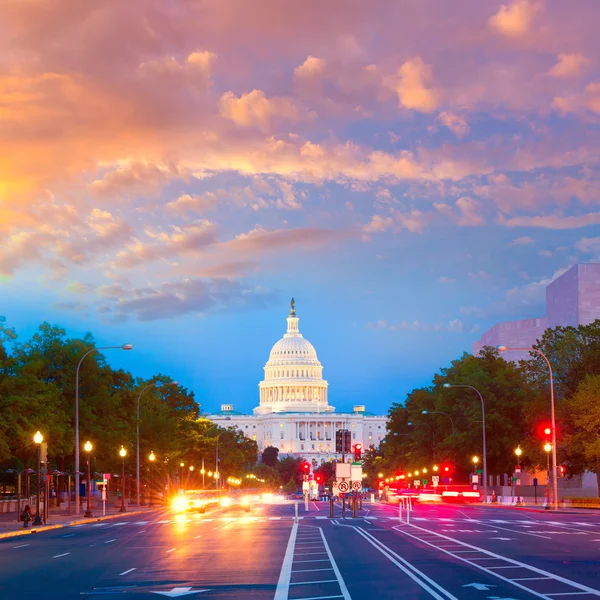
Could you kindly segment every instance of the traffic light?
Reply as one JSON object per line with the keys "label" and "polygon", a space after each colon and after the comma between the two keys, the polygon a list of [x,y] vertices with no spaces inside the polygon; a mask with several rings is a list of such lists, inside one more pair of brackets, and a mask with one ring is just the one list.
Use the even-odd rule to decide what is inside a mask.
{"label": "traffic light", "polygon": [[559,473],[559,477],[564,477],[566,473],[566,467],[563,465],[562,465],[558,467]]}
{"label": "traffic light", "polygon": [[320,475],[316,475],[315,479],[318,485],[321,481],[321,477]]}
{"label": "traffic light", "polygon": [[304,474],[308,474],[310,470],[310,465],[308,462],[304,462],[302,466],[303,472]]}
{"label": "traffic light", "polygon": [[336,451],[337,453],[341,453],[343,449],[343,430],[338,430],[336,433]]}
{"label": "traffic light", "polygon": [[361,459],[361,455],[362,445],[360,444],[355,444],[354,447],[354,460],[356,461],[360,461]]}
{"label": "traffic light", "polygon": [[352,441],[351,437],[351,433],[349,430],[345,430],[344,433],[344,451],[346,454],[350,454],[351,452]]}

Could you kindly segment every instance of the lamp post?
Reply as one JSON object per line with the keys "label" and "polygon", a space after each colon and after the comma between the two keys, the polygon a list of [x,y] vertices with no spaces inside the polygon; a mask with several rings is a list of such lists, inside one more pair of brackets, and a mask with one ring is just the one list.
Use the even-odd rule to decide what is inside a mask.
{"label": "lamp post", "polygon": [[[189,470],[189,476],[188,480],[189,482],[192,477],[193,479],[193,473],[195,469],[194,465],[190,465]],[[192,483],[193,485],[193,480]]]}
{"label": "lamp post", "polygon": [[150,466],[149,488],[150,486],[150,500],[149,507],[153,507],[153,498],[152,477],[152,467],[156,457],[152,450],[149,456]]}
{"label": "lamp post", "polygon": [[449,418],[452,428],[452,435],[455,435],[455,430],[453,421],[449,414],[445,412],[441,411],[431,411],[423,410],[422,413],[423,415],[434,414],[442,414]]}
{"label": "lamp post", "polygon": [[202,476],[202,488],[204,491],[205,487],[205,472],[204,458],[202,458],[202,466],[200,472]]}
{"label": "lamp post", "polygon": [[37,485],[36,508],[36,514],[33,523],[34,526],[39,526],[44,525],[40,513],[40,498],[41,476],[41,445],[43,441],[43,436],[40,431],[37,431],[33,438],[35,443],[37,446]]}
{"label": "lamp post", "polygon": [[552,458],[552,464],[553,474],[552,478],[553,492],[553,507],[556,511],[558,508],[558,488],[556,475],[557,471],[556,435],[555,408],[554,393],[553,372],[550,362],[545,354],[541,351],[535,348],[527,347],[529,348],[515,347],[497,346],[496,348],[499,352],[512,351],[531,351],[535,352],[543,358],[548,366],[550,382],[551,416],[552,440],[551,444]]}
{"label": "lamp post", "polygon": [[553,449],[553,445],[548,442],[544,445],[544,450],[547,456],[547,472],[546,495],[546,509],[548,509],[550,504],[550,496],[549,492],[550,488],[550,454]]}
{"label": "lamp post", "polygon": [[183,474],[184,462],[180,462],[179,467],[178,479],[179,489],[183,489],[182,486]]}
{"label": "lamp post", "polygon": [[472,461],[474,466],[475,474],[477,474],[477,466],[479,462],[479,457],[475,455],[475,456],[472,457]]}
{"label": "lamp post", "polygon": [[519,445],[515,450],[515,454],[517,457],[517,464],[518,468],[517,479],[517,505],[521,505],[520,490],[520,458],[522,454],[522,451]]}
{"label": "lamp post", "polygon": [[119,454],[122,459],[122,479],[121,502],[121,506],[119,512],[121,513],[126,512],[124,497],[125,495],[125,459],[127,452],[122,444]]}
{"label": "lamp post", "polygon": [[483,480],[484,502],[487,503],[488,482],[487,461],[486,429],[485,412],[485,406],[482,394],[480,393],[478,389],[473,386],[464,384],[456,384],[444,383],[442,387],[448,389],[453,387],[460,388],[467,388],[476,392],[479,397],[481,402],[482,420],[483,465]]}
{"label": "lamp post", "polygon": [[218,491],[219,487],[219,440],[221,436],[222,435],[227,431],[225,430],[224,430],[217,436],[216,441],[216,449],[215,472],[215,480],[216,488]]}
{"label": "lamp post", "polygon": [[147,389],[160,387],[163,385],[178,385],[178,381],[170,381],[164,384],[161,382],[154,382],[145,386],[141,391],[138,397],[136,415],[136,481],[137,505],[140,506],[141,497],[140,492],[140,451],[139,447],[140,439],[140,403],[142,396]]}
{"label": "lamp post", "polygon": [[75,507],[76,515],[80,515],[80,493],[79,489],[80,475],[79,468],[80,470],[79,423],[79,370],[84,359],[91,353],[103,350],[113,349],[132,350],[134,345],[130,344],[124,344],[120,346],[112,346],[92,348],[85,353],[79,361],[76,370],[76,388],[75,411]]}
{"label": "lamp post", "polygon": [[89,440],[84,444],[84,449],[87,453],[87,482],[86,487],[87,505],[87,509],[84,515],[85,518],[93,518],[93,513],[92,515],[90,504],[91,482],[91,457],[92,445]]}

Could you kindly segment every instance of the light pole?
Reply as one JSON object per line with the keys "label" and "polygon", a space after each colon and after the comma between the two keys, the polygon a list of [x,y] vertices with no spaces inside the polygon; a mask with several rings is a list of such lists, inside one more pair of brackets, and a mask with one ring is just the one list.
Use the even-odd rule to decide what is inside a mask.
{"label": "light pole", "polygon": [[227,431],[225,430],[224,430],[217,436],[216,441],[216,449],[215,472],[215,477],[216,489],[219,490],[219,440],[221,436],[222,435]]}
{"label": "light pole", "polygon": [[119,454],[122,459],[122,479],[121,502],[121,506],[119,512],[121,513],[126,512],[124,497],[125,495],[125,459],[127,452],[122,444]]}
{"label": "light pole", "polygon": [[480,393],[478,389],[473,386],[464,384],[456,384],[444,383],[442,387],[448,389],[453,387],[460,388],[467,388],[475,391],[479,396],[481,403],[482,419],[483,465],[483,480],[484,502],[487,503],[488,482],[487,461],[486,429],[485,412],[485,406],[482,394]]}
{"label": "light pole", "polygon": [[553,445],[548,442],[544,445],[544,450],[547,455],[547,473],[546,496],[546,510],[550,504],[550,496],[549,492],[550,488],[550,454],[553,449]]}
{"label": "light pole", "polygon": [[448,417],[451,423],[452,431],[452,435],[455,435],[455,430],[453,421],[449,414],[445,412],[441,411],[431,411],[423,410],[422,413],[423,415],[434,414],[442,414]]}
{"label": "light pole", "polygon": [[156,457],[152,450],[149,456],[150,466],[149,488],[150,486],[150,500],[149,507],[153,507],[153,502],[152,475],[152,467]]}
{"label": "light pole", "polygon": [[131,344],[124,344],[120,346],[97,347],[89,350],[85,353],[79,361],[76,370],[76,390],[75,413],[75,507],[76,515],[80,515],[80,493],[79,489],[80,475],[79,470],[80,466],[79,429],[79,370],[84,359],[91,353],[103,350],[113,349],[132,350],[134,346]]}
{"label": "light pole", "polygon": [[204,491],[205,487],[205,476],[206,470],[205,472],[204,458],[202,458],[202,466],[200,472],[202,476],[202,488]]}
{"label": "light pole", "polygon": [[85,518],[93,518],[90,506],[91,480],[91,457],[92,445],[89,440],[84,444],[84,449],[87,453],[87,483],[86,487],[87,505],[87,509],[84,515]]}
{"label": "light pole", "polygon": [[[194,465],[190,465],[189,470],[188,483],[192,477],[193,479],[193,473],[195,468]],[[193,480],[192,483],[193,485]],[[188,487],[189,489],[189,484]]]}
{"label": "light pole", "polygon": [[541,351],[535,348],[508,347],[504,346],[497,346],[496,348],[499,352],[512,351],[531,351],[535,352],[545,360],[549,370],[551,407],[552,449],[552,464],[553,474],[552,478],[553,492],[553,506],[554,510],[558,510],[558,490],[556,473],[557,473],[556,431],[555,410],[553,372],[550,362],[545,354]]}
{"label": "light pole", "polygon": [[517,479],[517,505],[521,505],[520,490],[520,458],[522,454],[522,451],[519,445],[515,450],[515,454],[517,457],[518,468]]}
{"label": "light pole", "polygon": [[154,382],[145,386],[141,391],[138,397],[136,413],[136,484],[137,502],[138,508],[140,505],[141,498],[140,493],[140,450],[139,446],[140,438],[140,403],[142,396],[147,389],[153,388],[157,388],[163,385],[178,385],[178,381],[171,381],[164,384],[160,382]]}
{"label": "light pole", "polygon": [[36,514],[33,523],[34,526],[39,526],[44,525],[40,513],[40,498],[41,476],[41,445],[43,441],[43,436],[40,431],[37,431],[33,438],[35,443],[37,446],[37,485],[36,508]]}

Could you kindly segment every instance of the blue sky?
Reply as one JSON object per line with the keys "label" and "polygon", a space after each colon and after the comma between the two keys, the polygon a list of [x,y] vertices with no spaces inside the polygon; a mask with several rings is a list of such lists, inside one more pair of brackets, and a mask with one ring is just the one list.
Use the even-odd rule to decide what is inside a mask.
{"label": "blue sky", "polygon": [[338,1],[282,4],[271,0],[252,6],[238,0],[163,3],[158,0],[92,3],[58,0],[50,4],[34,1],[10,4],[0,28],[0,145],[11,150],[0,157],[0,312],[25,338],[44,320],[64,326],[72,337],[91,330],[99,344],[134,343],[133,353],[111,353],[110,362],[144,378],[163,371],[192,389],[207,412],[226,402],[248,412],[257,404],[257,386],[271,346],[283,335],[290,296],[296,298],[301,331],[315,345],[330,385],[330,402],[340,410],[359,402],[380,413],[462,353],[496,321],[544,315],[544,286],[573,263],[599,260],[600,79],[597,2],[582,0],[576,12],[559,0],[379,2]]}

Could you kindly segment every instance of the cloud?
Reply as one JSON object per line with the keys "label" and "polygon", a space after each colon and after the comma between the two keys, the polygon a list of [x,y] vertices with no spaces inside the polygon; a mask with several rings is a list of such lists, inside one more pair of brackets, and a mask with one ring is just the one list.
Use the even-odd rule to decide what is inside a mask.
{"label": "cloud", "polygon": [[515,246],[524,245],[528,245],[534,243],[535,241],[532,237],[526,236],[521,236],[523,237],[516,238],[511,241],[509,245]]}
{"label": "cloud", "polygon": [[391,230],[396,233],[406,230],[413,233],[422,233],[431,219],[431,214],[423,212],[417,209],[407,211],[391,210],[391,216],[373,215],[368,223],[363,225],[362,229],[365,234],[379,233]]}
{"label": "cloud", "polygon": [[593,254],[597,257],[600,257],[600,237],[595,237],[591,238],[583,238],[575,243],[575,248],[581,252],[588,254]]}
{"label": "cloud", "polygon": [[[459,319],[454,319],[447,322],[440,322],[432,324],[428,323],[424,323],[418,320],[412,322],[404,321],[397,323],[390,323],[384,320],[379,320],[375,322],[367,322],[367,328],[373,330],[396,331],[430,332],[434,333],[438,332],[463,333],[467,331],[465,324]],[[478,326],[474,326],[477,328],[473,328],[468,332],[478,331]]]}
{"label": "cloud", "polygon": [[417,56],[403,63],[403,65],[399,68],[396,79],[392,77],[388,78],[387,83],[397,94],[400,108],[401,107],[425,113],[430,113],[438,108],[440,101],[439,91],[429,87],[432,81],[432,69],[430,65],[425,64],[421,57]]}
{"label": "cloud", "polygon": [[254,90],[238,98],[233,92],[228,92],[222,95],[219,101],[219,108],[221,115],[242,127],[255,127],[265,132],[271,131],[276,124],[285,121],[308,121],[316,119],[316,113],[299,107],[293,99],[280,97],[267,98],[262,90]]}
{"label": "cloud", "polygon": [[535,227],[560,230],[561,229],[571,229],[600,224],[600,213],[588,213],[575,216],[554,215],[538,216],[525,216],[506,218],[501,215],[498,219],[498,223],[507,227]]}
{"label": "cloud", "polygon": [[469,126],[464,116],[453,114],[447,112],[443,112],[438,115],[438,120],[455,134],[459,138],[464,137],[470,130]]}
{"label": "cloud", "polygon": [[568,54],[562,53],[558,55],[558,61],[548,72],[548,74],[554,77],[564,78],[573,77],[578,77],[582,72],[590,63],[589,59],[580,53],[576,53]]}
{"label": "cloud", "polygon": [[215,193],[211,192],[207,192],[197,195],[183,194],[173,201],[167,203],[166,208],[174,213],[182,215],[187,215],[191,213],[199,215],[203,215],[216,209],[219,203],[219,199]]}
{"label": "cloud", "polygon": [[437,282],[443,284],[447,284],[456,282],[456,278],[444,276],[440,276],[439,278],[438,276]]}
{"label": "cloud", "polygon": [[479,214],[481,206],[479,202],[471,198],[465,196],[460,198],[456,202],[456,206],[459,210],[461,214],[457,221],[458,225],[472,227],[482,226],[485,222],[484,218]]}
{"label": "cloud", "polygon": [[521,37],[529,33],[533,19],[539,11],[539,4],[526,0],[515,0],[508,5],[502,5],[497,13],[489,19],[488,23],[490,27],[502,34],[511,37]]}
{"label": "cloud", "polygon": [[163,283],[158,286],[132,289],[127,296],[119,299],[113,306],[113,319],[120,320],[132,317],[140,321],[149,321],[174,318],[188,314],[200,314],[265,307],[271,304],[275,297],[273,293],[259,286],[247,286],[236,280],[220,279],[205,280],[192,278],[187,278],[181,281]]}

